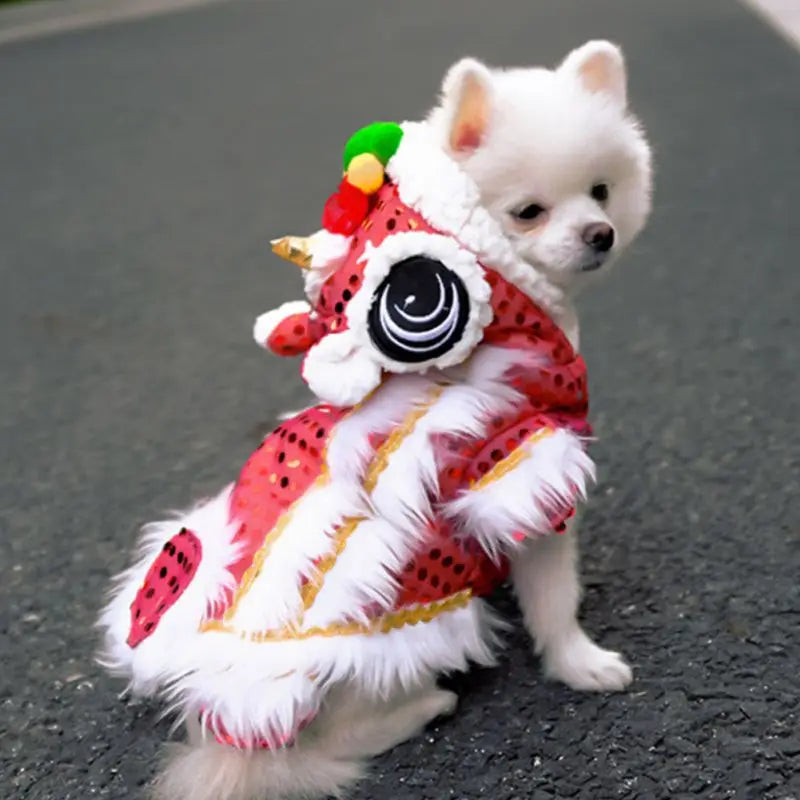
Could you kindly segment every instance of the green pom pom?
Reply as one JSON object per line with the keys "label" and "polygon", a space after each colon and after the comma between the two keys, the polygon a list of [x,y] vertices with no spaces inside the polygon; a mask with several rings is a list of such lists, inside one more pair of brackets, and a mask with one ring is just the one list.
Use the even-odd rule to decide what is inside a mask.
{"label": "green pom pom", "polygon": [[384,166],[397,150],[403,135],[402,129],[398,124],[391,122],[376,122],[361,129],[351,136],[344,149],[343,168],[345,172],[351,160],[356,156],[363,153],[370,153],[376,156]]}

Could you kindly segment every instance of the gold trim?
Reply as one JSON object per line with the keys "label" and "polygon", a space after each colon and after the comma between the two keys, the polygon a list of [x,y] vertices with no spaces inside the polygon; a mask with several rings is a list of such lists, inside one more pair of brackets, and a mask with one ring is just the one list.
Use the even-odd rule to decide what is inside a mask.
{"label": "gold trim", "polygon": [[429,398],[408,414],[401,424],[391,432],[384,443],[378,450],[366,473],[364,480],[364,487],[369,494],[373,492],[381,474],[387,466],[389,458],[400,446],[405,438],[412,433],[418,422],[429,410],[432,405],[438,400],[444,390],[445,386],[438,386],[432,392]]}
{"label": "gold trim", "polygon": [[[363,517],[350,518],[336,531],[333,551],[322,558],[317,565],[313,580],[309,580],[301,589],[301,597],[303,604],[303,611],[307,611],[312,605],[323,585],[325,575],[332,569],[340,555],[346,546],[348,539],[364,519]],[[302,624],[302,612],[301,619],[299,624]]]}
{"label": "gold trim", "polygon": [[[266,536],[263,543],[256,552],[241,581],[235,592],[231,604],[224,613],[223,618],[226,622],[230,622],[237,612],[240,601],[248,593],[259,573],[273,545],[289,523],[298,504],[306,497],[309,492],[326,484],[328,480],[327,470],[323,462],[322,471],[309,488],[281,515],[276,523]],[[205,629],[208,623],[204,623],[201,629]]]}
{"label": "gold trim", "polygon": [[[313,483],[279,518],[264,540],[244,574],[231,603],[224,613],[222,623],[218,620],[208,620],[200,624],[200,631],[219,630],[218,626],[232,621],[244,596],[249,592],[274,544],[291,520],[297,505],[307,497],[310,492],[328,484],[327,447],[322,456],[322,471]],[[388,464],[389,457],[413,430],[417,422],[440,396],[445,387],[439,386],[431,393],[430,397],[408,414],[401,424],[388,437],[368,466],[364,479],[364,486],[368,493],[373,491],[381,474]],[[277,636],[302,624],[302,614],[310,608],[323,585],[325,574],[332,569],[350,537],[364,518],[356,517],[345,519],[336,533],[333,551],[322,558],[317,567],[317,575],[301,589],[303,608],[299,621],[275,632]],[[331,429],[329,440],[340,423],[363,406],[363,401]]]}
{"label": "gold trim", "polygon": [[[381,475],[388,465],[389,459],[407,437],[412,433],[418,422],[428,411],[431,406],[440,396],[445,387],[438,386],[427,399],[407,415],[401,424],[393,430],[376,452],[366,471],[363,481],[364,488],[369,495],[373,492]],[[333,551],[322,558],[317,566],[316,574],[301,590],[303,609],[298,625],[302,625],[302,615],[311,608],[324,583],[326,574],[332,569],[346,546],[349,539],[365,517],[353,517],[345,520],[335,534]]]}
{"label": "gold trim", "polygon": [[354,622],[346,623],[336,623],[323,627],[316,627],[301,631],[289,628],[253,632],[239,631],[234,627],[221,621],[213,620],[204,624],[203,630],[232,634],[244,640],[259,643],[303,640],[318,637],[361,635],[370,635],[389,632],[410,625],[429,622],[441,614],[467,606],[472,596],[471,590],[467,589],[435,601],[390,612],[367,623]]}
{"label": "gold trim", "polygon": [[491,470],[470,486],[470,491],[479,491],[498,480],[504,477],[532,455],[523,445],[531,446],[548,437],[554,433],[554,428],[544,427],[525,439],[512,453],[494,466]]}

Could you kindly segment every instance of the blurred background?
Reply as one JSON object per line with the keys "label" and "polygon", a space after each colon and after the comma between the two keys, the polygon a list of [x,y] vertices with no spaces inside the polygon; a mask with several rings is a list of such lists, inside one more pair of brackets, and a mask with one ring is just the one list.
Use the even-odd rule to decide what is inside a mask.
{"label": "blurred background", "polygon": [[[586,625],[605,645],[621,649],[635,664],[636,682],[621,696],[585,696],[545,683],[524,634],[512,634],[500,668],[455,679],[462,698],[458,714],[381,758],[355,798],[494,798],[800,798],[798,694],[800,587],[798,400],[800,393],[800,228],[794,215],[800,183],[800,61],[795,41],[799,0],[774,0],[772,11],[755,10],[732,0],[491,0],[406,0],[402,3],[310,0],[41,0],[0,5],[0,448],[0,796],[14,800],[140,797],[168,728],[157,707],[116,696],[122,688],[93,665],[97,636],[92,626],[110,575],[125,566],[139,525],[226,484],[281,410],[306,402],[296,362],[269,357],[250,338],[254,317],[301,292],[297,272],[268,253],[270,237],[316,230],[323,202],[339,180],[339,152],[350,132],[374,120],[419,118],[431,106],[447,66],[465,54],[499,65],[553,64],[588,38],[609,38],[622,45],[629,63],[631,105],[650,133],[657,171],[654,213],[648,230],[609,278],[581,298],[583,343],[592,381],[600,481],[583,526]],[[503,593],[496,602],[513,617],[512,601]]]}

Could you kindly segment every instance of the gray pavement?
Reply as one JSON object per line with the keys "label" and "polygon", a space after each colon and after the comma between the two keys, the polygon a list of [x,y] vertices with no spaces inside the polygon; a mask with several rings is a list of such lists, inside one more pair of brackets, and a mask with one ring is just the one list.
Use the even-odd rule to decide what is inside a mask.
{"label": "gray pavement", "polygon": [[[456,716],[380,759],[355,798],[494,800],[561,798],[800,798],[798,714],[800,529],[798,519],[800,375],[800,228],[795,217],[800,176],[800,56],[745,8],[722,0],[593,0],[461,2],[235,2],[0,46],[0,442],[4,464],[0,501],[0,797],[10,800],[139,798],[167,729],[155,706],[116,698],[121,687],[93,665],[94,619],[110,574],[125,566],[138,525],[227,483],[278,411],[306,399],[294,362],[267,357],[249,339],[254,315],[300,292],[296,274],[267,254],[270,236],[314,229],[324,199],[336,184],[340,145],[355,128],[374,119],[418,117],[430,104],[446,65],[467,52],[499,64],[552,62],[585,39],[604,35],[624,45],[632,74],[631,96],[653,139],[658,167],[656,205],[650,229],[614,276],[582,300],[602,480],[584,523],[585,623],[604,643],[623,649],[636,666],[636,683],[622,696],[583,696],[544,682],[523,633],[512,634],[501,667],[455,679],[463,700]],[[513,605],[503,593],[496,602],[513,615]]]}

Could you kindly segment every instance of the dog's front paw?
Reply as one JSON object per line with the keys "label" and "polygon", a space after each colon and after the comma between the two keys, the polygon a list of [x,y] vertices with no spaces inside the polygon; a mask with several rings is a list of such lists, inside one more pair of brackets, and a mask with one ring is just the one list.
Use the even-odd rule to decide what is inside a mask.
{"label": "dog's front paw", "polygon": [[547,647],[544,654],[546,675],[550,678],[558,680],[578,691],[620,691],[632,682],[632,670],[619,653],[603,649],[596,644],[579,628],[556,644]]}

